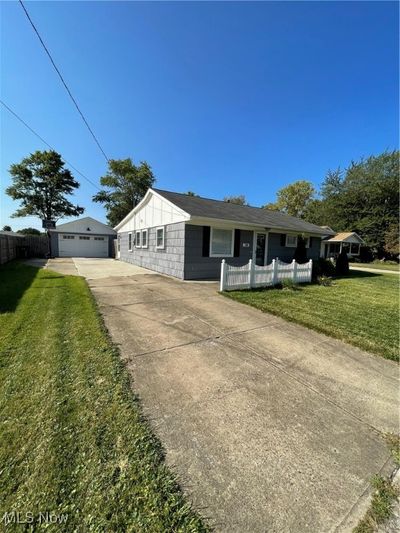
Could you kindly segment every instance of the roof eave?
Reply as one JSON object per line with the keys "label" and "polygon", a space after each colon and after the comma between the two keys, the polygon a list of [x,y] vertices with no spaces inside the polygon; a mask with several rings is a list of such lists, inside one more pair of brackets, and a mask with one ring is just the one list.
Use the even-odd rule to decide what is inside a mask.
{"label": "roof eave", "polygon": [[263,229],[267,231],[288,232],[300,234],[301,233],[305,233],[314,236],[322,237],[328,233],[320,231],[293,229],[287,227],[263,224],[259,223],[247,222],[228,219],[221,219],[212,217],[208,217],[190,216],[189,222],[191,221],[199,223],[211,223],[211,222],[224,224],[223,223],[235,226],[246,226],[250,228],[258,228]]}

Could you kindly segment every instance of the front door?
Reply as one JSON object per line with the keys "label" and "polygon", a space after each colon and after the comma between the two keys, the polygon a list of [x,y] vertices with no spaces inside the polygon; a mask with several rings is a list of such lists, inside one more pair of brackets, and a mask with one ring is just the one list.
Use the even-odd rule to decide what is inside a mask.
{"label": "front door", "polygon": [[256,257],[255,261],[257,266],[262,266],[265,264],[265,260],[266,238],[266,234],[264,233],[257,233],[256,236]]}

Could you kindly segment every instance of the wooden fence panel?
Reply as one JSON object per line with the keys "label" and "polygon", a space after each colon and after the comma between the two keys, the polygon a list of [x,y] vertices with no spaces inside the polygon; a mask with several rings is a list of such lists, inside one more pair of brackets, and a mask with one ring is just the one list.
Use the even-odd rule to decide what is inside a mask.
{"label": "wooden fence panel", "polygon": [[0,234],[0,264],[3,264],[12,260],[20,258],[39,257],[45,257],[48,252],[48,240],[47,236],[35,236],[31,235],[23,236]]}

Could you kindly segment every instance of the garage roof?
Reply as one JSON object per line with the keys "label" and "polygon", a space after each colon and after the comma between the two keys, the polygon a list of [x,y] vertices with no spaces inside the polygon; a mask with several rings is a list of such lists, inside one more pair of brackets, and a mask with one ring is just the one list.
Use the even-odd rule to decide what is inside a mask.
{"label": "garage roof", "polygon": [[115,235],[116,233],[114,229],[107,225],[91,217],[84,217],[79,219],[66,223],[58,225],[55,229],[51,230],[52,232],[63,233],[85,233],[89,234],[110,235]]}

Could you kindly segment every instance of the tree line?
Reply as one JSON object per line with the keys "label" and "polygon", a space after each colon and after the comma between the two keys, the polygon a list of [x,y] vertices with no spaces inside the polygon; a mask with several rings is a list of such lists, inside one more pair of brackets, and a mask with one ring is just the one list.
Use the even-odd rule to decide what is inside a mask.
{"label": "tree line", "polygon": [[[356,231],[378,256],[387,255],[397,256],[399,251],[399,151],[387,151],[379,155],[352,162],[347,169],[328,170],[318,191],[310,181],[298,180],[277,191],[275,202],[264,204],[263,208],[281,211],[321,226],[329,226],[335,231]],[[45,220],[56,220],[69,216],[78,216],[84,212],[84,208],[71,202],[69,198],[80,185],[56,151],[35,151],[19,163],[11,165],[9,172],[13,183],[6,189],[6,193],[21,204],[13,217],[36,216]],[[100,178],[101,189],[92,197],[93,201],[105,206],[108,224],[115,226],[140,202],[149,187],[153,186],[156,180],[150,165],[145,160],[135,165],[131,158],[108,161],[108,172]],[[248,205],[245,195],[225,196],[224,201],[240,205]],[[194,191],[188,191],[189,196],[198,196]]]}

